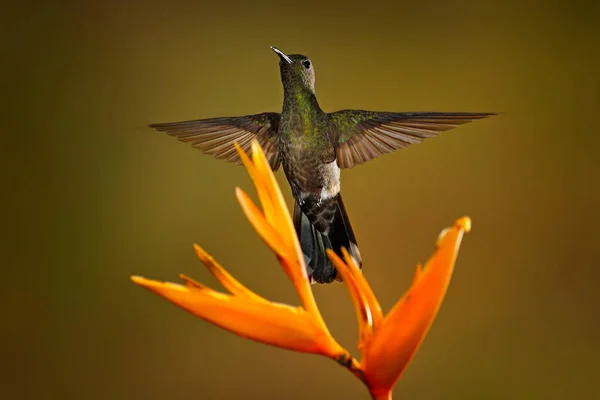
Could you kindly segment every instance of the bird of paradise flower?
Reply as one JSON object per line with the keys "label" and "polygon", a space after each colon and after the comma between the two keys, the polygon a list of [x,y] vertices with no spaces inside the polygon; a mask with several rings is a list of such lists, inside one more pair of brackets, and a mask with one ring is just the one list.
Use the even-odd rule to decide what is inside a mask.
{"label": "bird of paradise flower", "polygon": [[258,142],[254,141],[251,148],[251,158],[237,145],[237,150],[255,186],[262,209],[258,208],[245,192],[236,187],[236,196],[246,216],[256,231],[277,256],[278,260],[297,291],[302,305],[298,307],[272,302],[251,291],[231,275],[198,245],[193,245],[198,257],[229,293],[218,292],[184,275],[179,275],[186,285],[152,280],[137,276],[131,276],[133,282],[154,292],[200,318],[240,336],[274,346],[301,352],[317,354],[331,358],[346,368],[366,385],[374,400],[391,400],[393,388],[422,342],[434,319],[446,292],[453,270],[463,233],[469,231],[471,223],[469,217],[461,217],[439,235],[434,253],[424,266],[418,265],[410,288],[392,309],[384,317],[378,301],[365,278],[345,250],[343,260],[331,251],[327,252],[348,289],[355,309],[359,327],[358,351],[362,357],[356,359],[333,338],[320,313],[312,292],[299,242],[287,207],[279,187]]}

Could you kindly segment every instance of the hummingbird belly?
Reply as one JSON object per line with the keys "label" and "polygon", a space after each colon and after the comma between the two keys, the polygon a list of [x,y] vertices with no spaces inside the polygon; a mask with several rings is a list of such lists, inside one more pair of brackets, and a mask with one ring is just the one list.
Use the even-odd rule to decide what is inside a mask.
{"label": "hummingbird belly", "polygon": [[282,162],[284,171],[292,188],[294,195],[301,205],[308,196],[312,196],[315,201],[319,202],[336,196],[340,190],[340,169],[335,158],[335,152],[333,148],[329,151],[324,152],[318,148],[314,148],[304,145],[295,145],[291,142],[283,152]]}
{"label": "hummingbird belly", "polygon": [[282,160],[283,168],[292,189],[293,195],[301,209],[320,232],[328,233],[334,215],[337,203],[337,197],[340,191],[340,169],[335,158],[335,153],[333,148],[325,153],[325,158],[322,151],[301,146],[290,146],[283,152],[284,156]]}
{"label": "hummingbird belly", "polygon": [[337,160],[335,160],[330,163],[323,165],[321,168],[320,174],[322,178],[322,186],[319,199],[319,202],[329,199],[333,198],[339,194],[340,190],[340,169],[337,164]]}

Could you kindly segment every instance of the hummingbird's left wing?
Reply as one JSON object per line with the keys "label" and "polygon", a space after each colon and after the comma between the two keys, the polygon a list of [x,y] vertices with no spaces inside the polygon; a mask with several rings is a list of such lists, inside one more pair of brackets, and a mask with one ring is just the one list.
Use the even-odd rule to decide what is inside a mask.
{"label": "hummingbird's left wing", "polygon": [[363,163],[384,154],[421,142],[425,139],[436,136],[443,131],[452,129],[462,124],[494,115],[494,113],[468,113],[420,112],[397,113],[391,112],[378,112],[359,110],[344,110],[328,114],[335,125],[338,137],[336,151],[337,161],[339,168],[350,168],[357,164]]}
{"label": "hummingbird's left wing", "polygon": [[205,153],[220,159],[241,164],[241,161],[233,143],[237,142],[247,154],[251,154],[251,143],[253,139],[257,139],[263,150],[273,171],[278,169],[280,165],[279,149],[275,141],[280,119],[280,113],[267,112],[259,114],[236,117],[226,117],[170,123],[151,124],[149,127],[168,134],[201,150]]}

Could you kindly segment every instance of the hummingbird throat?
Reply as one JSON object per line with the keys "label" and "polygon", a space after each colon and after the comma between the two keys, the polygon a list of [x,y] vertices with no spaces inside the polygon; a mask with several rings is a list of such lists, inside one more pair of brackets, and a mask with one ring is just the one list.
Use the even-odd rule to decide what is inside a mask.
{"label": "hummingbird throat", "polygon": [[295,84],[291,87],[284,88],[284,103],[289,107],[297,111],[301,111],[306,109],[310,109],[319,108],[314,91],[301,84]]}

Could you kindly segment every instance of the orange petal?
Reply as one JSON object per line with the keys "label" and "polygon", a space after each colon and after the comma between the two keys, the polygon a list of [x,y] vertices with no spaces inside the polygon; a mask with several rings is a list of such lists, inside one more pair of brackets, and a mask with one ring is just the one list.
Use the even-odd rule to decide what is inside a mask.
{"label": "orange petal", "polygon": [[200,318],[212,323],[237,335],[263,343],[291,350],[309,353],[321,354],[332,358],[339,349],[331,344],[330,339],[320,331],[319,325],[312,316],[303,309],[275,303],[256,302],[249,299],[172,283],[155,281],[141,277],[131,276],[133,282],[150,290],[188,311]]}
{"label": "orange petal", "polygon": [[[263,187],[257,189],[264,190],[267,194],[266,196],[270,201],[273,206],[272,213],[274,222],[272,223],[280,233],[283,240],[290,249],[296,250],[298,259],[303,261],[303,257],[292,219],[279,186],[258,141],[254,140],[252,143],[252,157],[254,164],[256,176],[259,176]],[[305,269],[299,271],[307,278]]]}
{"label": "orange petal", "polygon": [[402,298],[387,315],[381,325],[376,331],[372,340],[362,361],[362,366],[370,389],[373,395],[383,396],[391,390],[423,340],[437,313],[446,292],[453,270],[463,233],[470,230],[470,220],[467,216],[457,220],[452,227],[442,232],[438,240],[436,250],[423,269],[416,272],[413,284]]}
{"label": "orange petal", "polygon": [[[273,231],[268,230],[258,216],[258,209],[245,193],[238,190],[237,195],[244,211],[257,231],[278,255],[286,273],[292,282],[298,293],[304,308],[319,320],[323,330],[327,330],[316,304],[309,282],[303,255],[290,214],[278,184],[258,141],[253,139],[252,146],[252,161],[248,157],[240,146],[236,146],[241,159],[248,171],[254,183],[265,214],[264,219]],[[272,232],[278,233],[279,237],[277,242]]]}
{"label": "orange petal", "polygon": [[[201,247],[194,243],[194,249],[197,255],[200,259],[207,267],[211,273],[228,291],[234,295],[236,295],[249,298],[256,301],[269,302],[266,299],[256,294],[241,283],[225,270],[214,258],[204,251]],[[184,276],[180,276],[187,282],[189,286],[204,287],[205,286]]]}
{"label": "orange petal", "polygon": [[[291,223],[291,218],[288,212],[285,202],[280,202],[283,198],[280,199],[277,192],[281,194],[274,175],[258,141],[253,141],[252,146],[252,159],[256,174],[260,179],[261,186],[256,189],[264,195],[266,202],[270,207],[264,210],[271,224],[279,227],[283,231],[288,231],[283,235],[289,238],[289,232],[295,232]],[[292,242],[286,243],[292,247]],[[286,216],[289,221],[287,224]],[[263,202],[261,197],[261,203]]]}
{"label": "orange petal", "polygon": [[[270,248],[278,255],[285,258],[289,256],[289,249],[282,240],[280,233],[271,225],[268,222],[258,208],[247,194],[241,188],[236,188],[236,196],[244,214],[257,232]],[[290,270],[285,270],[291,280],[294,277]]]}
{"label": "orange petal", "polygon": [[[271,226],[277,226],[275,206],[268,191],[264,175],[260,174],[254,163],[254,155],[252,161],[240,146],[235,142],[236,149],[244,166],[245,166],[257,192],[260,204],[261,204],[265,219]],[[260,153],[262,153],[262,149],[259,145]],[[251,151],[255,153],[253,146]]]}
{"label": "orange petal", "polygon": [[347,287],[349,293],[354,306],[359,327],[359,331],[358,350],[362,353],[365,347],[370,341],[372,337],[372,333],[373,323],[371,310],[363,292],[359,288],[354,276],[351,272],[352,267],[345,263],[334,251],[327,249],[327,254]]}
{"label": "orange petal", "polygon": [[341,248],[346,262],[350,267],[348,270],[357,284],[358,289],[364,297],[372,313],[373,325],[376,330],[383,318],[383,316],[380,305],[365,277],[348,252],[345,248]]}
{"label": "orange petal", "polygon": [[179,277],[190,287],[192,287],[198,289],[207,290],[211,290],[211,289],[199,282],[198,282],[184,274],[180,274]]}

